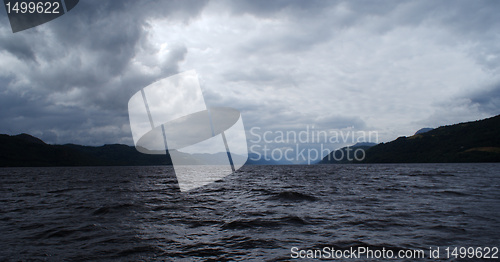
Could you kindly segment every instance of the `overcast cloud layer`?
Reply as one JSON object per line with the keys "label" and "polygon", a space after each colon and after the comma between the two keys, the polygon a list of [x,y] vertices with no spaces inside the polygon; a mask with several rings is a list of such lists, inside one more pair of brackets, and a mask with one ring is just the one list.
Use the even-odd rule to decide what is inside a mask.
{"label": "overcast cloud layer", "polygon": [[133,144],[128,119],[127,102],[135,92],[157,80],[179,72],[194,69],[198,72],[207,104],[213,106],[229,106],[240,110],[247,130],[257,126],[264,130],[300,131],[313,126],[317,130],[351,130],[379,132],[379,142],[391,140],[403,135],[411,135],[421,127],[433,127],[489,117],[500,113],[500,1],[337,1],[102,1],[82,0],[74,9],[62,17],[37,27],[13,34],[4,8],[0,12],[0,133],[17,134],[22,132],[32,134],[50,143],[73,143],[89,145],[116,143]]}

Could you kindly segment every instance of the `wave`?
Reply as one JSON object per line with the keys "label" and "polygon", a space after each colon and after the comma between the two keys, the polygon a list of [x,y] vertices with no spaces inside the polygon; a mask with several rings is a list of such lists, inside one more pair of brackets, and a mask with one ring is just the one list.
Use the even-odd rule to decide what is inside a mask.
{"label": "wave", "polygon": [[257,219],[239,219],[223,224],[222,229],[244,229],[260,227],[270,228],[275,227],[279,227],[287,225],[306,225],[310,223],[303,219],[297,216],[285,216],[285,217],[266,219],[259,218]]}
{"label": "wave", "polygon": [[279,193],[272,196],[267,199],[272,200],[292,201],[314,201],[318,200],[318,198],[311,195],[293,191],[283,191]]}
{"label": "wave", "polygon": [[137,205],[128,203],[123,203],[125,204],[119,204],[112,206],[104,206],[97,209],[93,212],[92,211],[92,215],[100,215],[117,212],[122,212],[122,211],[131,209],[133,207],[137,207]]}

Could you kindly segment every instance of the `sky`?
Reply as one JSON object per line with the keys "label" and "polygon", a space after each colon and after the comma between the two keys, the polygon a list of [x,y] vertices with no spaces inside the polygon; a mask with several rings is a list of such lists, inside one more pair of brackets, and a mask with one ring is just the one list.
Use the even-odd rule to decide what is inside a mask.
{"label": "sky", "polygon": [[[96,146],[117,143],[133,145],[128,116],[127,104],[132,95],[155,81],[187,70],[196,70],[207,105],[233,107],[241,112],[250,145],[267,131],[271,140],[283,132],[300,132],[306,130],[327,131],[329,135],[350,132],[377,132],[377,142],[388,142],[400,136],[410,136],[422,127],[435,127],[490,117],[500,113],[500,2],[494,0],[472,1],[264,1],[134,1],[81,0],[69,13],[42,25],[13,34],[4,8],[0,12],[0,133],[9,134],[29,133],[51,144],[71,143]],[[268,143],[275,148],[287,148],[295,143],[277,141]],[[352,143],[352,140],[324,144],[332,149]]]}

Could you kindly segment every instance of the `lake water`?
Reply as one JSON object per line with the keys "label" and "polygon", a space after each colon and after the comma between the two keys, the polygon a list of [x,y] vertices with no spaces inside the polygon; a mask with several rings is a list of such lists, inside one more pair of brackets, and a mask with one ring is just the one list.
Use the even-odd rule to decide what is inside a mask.
{"label": "lake water", "polygon": [[[222,180],[189,192],[180,193],[172,182],[173,169],[169,167],[92,167],[52,168],[0,168],[0,260],[96,261],[119,260],[123,261],[152,260],[179,261],[232,261],[236,260],[273,261],[289,261],[295,255],[291,251],[321,250],[325,247],[340,250],[363,247],[374,251],[391,250],[396,255],[399,250],[424,250],[427,257],[430,249],[439,248],[440,259],[421,261],[457,261],[454,257],[446,258],[445,247],[500,247],[500,164],[378,164],[370,165],[260,166],[247,166]],[[374,258],[360,258],[359,261],[381,261]],[[394,258],[390,261],[409,261],[413,259]],[[358,261],[352,258],[343,261]]]}

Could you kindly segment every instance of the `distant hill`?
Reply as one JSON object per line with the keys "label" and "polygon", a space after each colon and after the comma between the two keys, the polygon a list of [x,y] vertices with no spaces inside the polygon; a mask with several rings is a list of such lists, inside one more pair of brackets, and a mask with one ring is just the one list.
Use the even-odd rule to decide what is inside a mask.
{"label": "distant hill", "polygon": [[362,155],[370,148],[376,145],[376,143],[364,142],[360,142],[350,146],[346,147],[333,151],[328,155],[323,158],[318,164],[340,164],[353,163],[357,159],[362,159],[366,156]]}
{"label": "distant hill", "polygon": [[422,133],[419,133],[409,137],[400,137],[392,142],[379,144],[366,150],[366,158],[360,163],[422,163],[483,162],[500,162],[500,115],[491,118],[441,127]]}
{"label": "distant hill", "polygon": [[[408,137],[401,137],[391,142],[375,145],[371,143],[360,143],[337,150],[324,157],[319,163],[323,164],[340,163],[428,163],[451,162],[500,162],[500,115],[487,119],[441,127],[430,130],[419,130],[415,135]],[[37,138],[27,134],[22,134],[13,136],[0,134],[0,167],[33,166],[106,166],[172,165],[170,155],[151,155],[140,153],[132,146],[116,144],[95,147],[70,144],[62,145],[50,145]],[[222,158],[220,154],[197,154],[191,155],[179,152],[180,156],[188,160],[194,155],[197,159],[197,164],[218,164],[213,161]],[[249,154],[247,164],[268,165],[297,164],[289,162],[279,162],[271,160],[257,159],[259,155]],[[365,154],[364,160],[357,162],[354,153],[361,154],[361,150],[355,151],[360,148]],[[355,155],[359,160],[363,155]]]}
{"label": "distant hill", "polygon": [[350,147],[371,147],[377,145],[377,143],[367,142],[359,142],[355,144]]}
{"label": "distant hill", "polygon": [[30,143],[46,145],[46,143],[40,139],[32,136],[28,134],[23,133],[15,136],[14,137],[18,139],[23,140],[26,142]]}
{"label": "distant hill", "polygon": [[[27,134],[23,134],[12,136],[0,134],[0,167],[12,167],[67,166],[138,166],[161,165],[173,165],[169,154],[144,154],[137,151],[135,147],[119,144],[104,145],[96,147],[71,144],[59,145],[50,145],[37,138]],[[180,164],[211,165],[226,164],[228,160],[227,152],[212,154],[190,154],[176,151]],[[232,154],[233,160],[239,163],[245,161],[244,156],[236,155]],[[175,150],[169,152],[175,152]]]}
{"label": "distant hill", "polygon": [[419,130],[415,133],[415,135],[420,134],[422,134],[430,131],[434,129],[432,128],[423,128]]}
{"label": "distant hill", "polygon": [[171,165],[171,159],[164,155],[148,155],[138,152],[134,147],[116,144],[97,147],[85,146],[71,144],[61,145],[48,145],[38,138],[25,134],[15,135],[17,136],[0,135],[0,167],[31,166],[101,166],[140,165]]}

